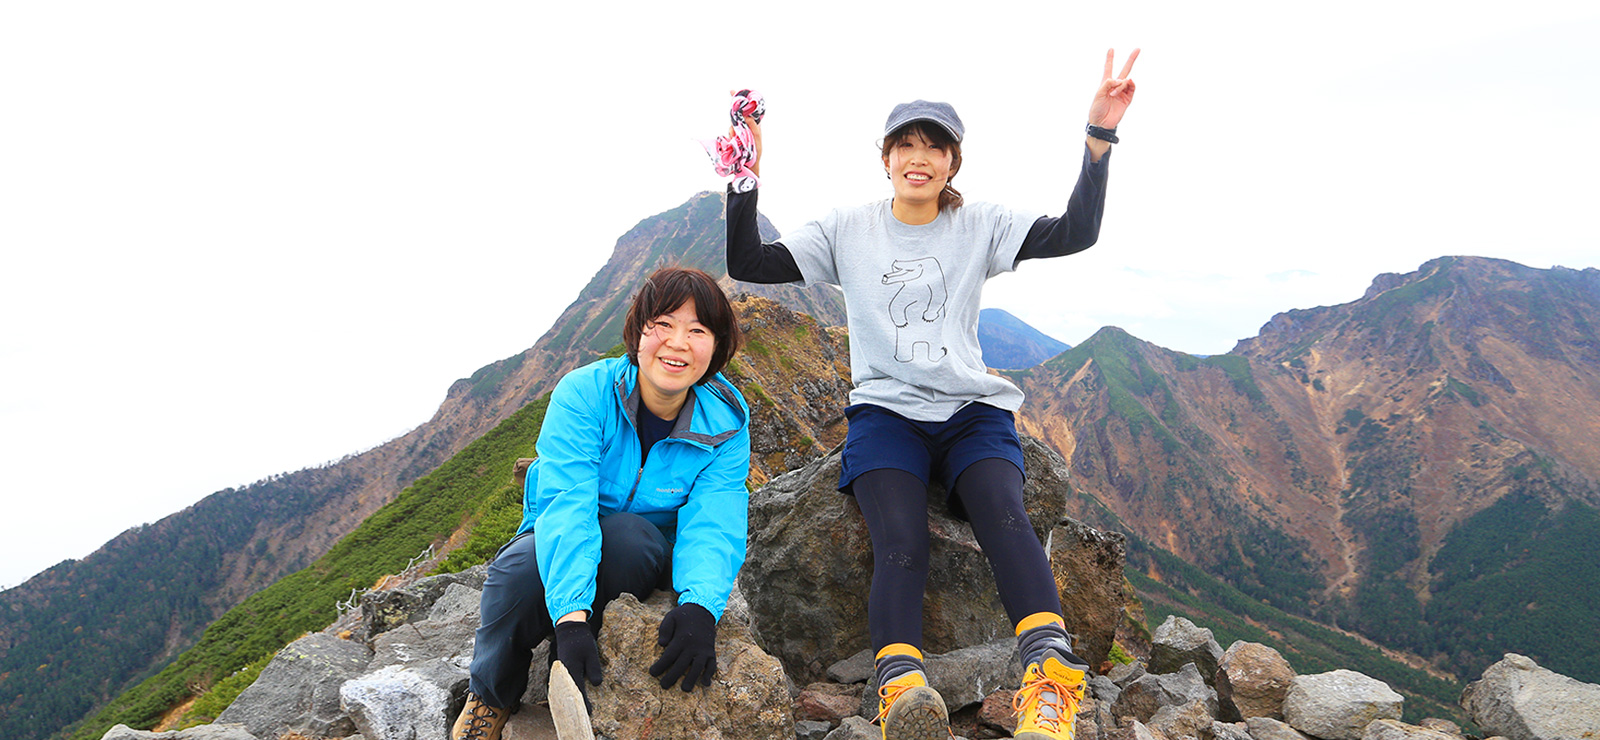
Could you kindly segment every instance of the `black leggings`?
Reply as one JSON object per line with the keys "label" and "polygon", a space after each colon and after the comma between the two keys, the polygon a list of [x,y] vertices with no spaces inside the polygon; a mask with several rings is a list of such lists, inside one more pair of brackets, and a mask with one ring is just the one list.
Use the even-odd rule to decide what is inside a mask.
{"label": "black leggings", "polygon": [[[889,644],[906,643],[921,648],[923,601],[929,565],[928,489],[916,475],[898,469],[884,468],[862,473],[851,485],[867,524],[874,550],[874,572],[868,604],[869,627],[874,653]],[[954,488],[968,515],[975,537],[989,561],[1003,606],[1013,626],[1034,613],[1061,614],[1061,605],[1048,559],[1022,505],[1022,473],[1009,459],[989,458],[974,462],[961,473]]]}

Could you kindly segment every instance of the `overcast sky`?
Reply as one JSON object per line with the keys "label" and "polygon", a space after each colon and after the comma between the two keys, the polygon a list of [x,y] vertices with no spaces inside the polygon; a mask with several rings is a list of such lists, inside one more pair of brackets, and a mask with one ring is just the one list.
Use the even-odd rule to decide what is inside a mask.
{"label": "overcast sky", "polygon": [[1073,345],[1109,324],[1176,351],[1223,353],[1282,310],[1354,301],[1378,272],[1405,272],[1447,253],[1500,257],[1535,266],[1600,267],[1595,218],[1600,162],[1600,12],[1593,2],[1498,4],[1362,2],[1306,3],[955,3],[647,3],[635,8],[603,3],[277,2],[53,2],[0,5],[0,586],[12,586],[62,559],[83,557],[125,528],[162,518],[212,492],[368,449],[429,419],[452,381],[533,345],[633,224],[720,185],[695,140],[724,130],[729,87],[752,86],[768,97],[762,209],[781,230],[890,193],[874,148],[890,106],[916,97],[953,102],[968,126],[961,188],[969,199],[1058,212],[1071,192],[1083,146],[1082,122],[1107,49],[1144,49],[1132,73],[1139,87],[1114,152],[1105,226],[1095,249],[996,279],[984,300]]}

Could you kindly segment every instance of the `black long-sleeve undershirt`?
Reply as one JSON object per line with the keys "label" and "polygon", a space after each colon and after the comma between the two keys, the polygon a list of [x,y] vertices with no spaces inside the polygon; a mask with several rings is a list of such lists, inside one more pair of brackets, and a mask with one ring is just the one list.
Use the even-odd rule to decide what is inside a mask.
{"label": "black long-sleeve undershirt", "polygon": [[[1103,215],[1110,152],[1106,153],[1098,163],[1092,163],[1086,146],[1082,166],[1065,212],[1061,217],[1040,217],[1030,228],[1019,250],[1016,261],[1063,256],[1083,251],[1096,243]],[[730,188],[726,205],[727,236],[726,257],[729,276],[741,281],[766,284],[796,282],[804,279],[790,251],[780,242],[762,243],[756,219],[758,190],[735,194]]]}

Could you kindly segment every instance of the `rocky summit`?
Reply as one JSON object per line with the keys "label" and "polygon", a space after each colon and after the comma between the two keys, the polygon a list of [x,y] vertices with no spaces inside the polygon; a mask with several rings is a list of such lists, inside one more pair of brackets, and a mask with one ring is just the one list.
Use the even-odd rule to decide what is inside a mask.
{"label": "rocky summit", "polygon": [[[325,631],[305,636],[282,650],[216,723],[170,732],[145,732],[118,725],[101,740],[302,740],[309,738],[359,738],[363,740],[437,740],[447,737],[449,722],[462,705],[484,566],[366,594],[359,608]],[[752,615],[737,598],[718,630],[719,672],[711,684],[687,695],[675,686],[664,690],[645,668],[657,658],[656,627],[671,604],[663,592],[641,602],[626,594],[608,606],[599,642],[605,667],[603,683],[591,689],[593,729],[599,739],[838,740],[878,738],[869,651],[843,657],[827,668],[823,680],[801,685],[793,679],[814,661],[800,661],[792,671],[750,627]],[[1249,701],[1221,702],[1193,661],[1163,673],[1141,660],[1092,678],[1076,718],[1076,737],[1085,740],[1468,740],[1451,721],[1429,717],[1414,725],[1399,720],[1403,700],[1382,682],[1347,669],[1297,676],[1270,646],[1236,641],[1225,652],[1212,680]],[[1600,732],[1600,688],[1551,673],[1522,656],[1508,655],[1468,689],[1461,702],[1484,731],[1515,740],[1585,740]],[[964,740],[1010,737],[1017,723],[1009,707],[1020,673],[1013,639],[959,645],[927,657],[929,677],[951,710],[953,733]],[[544,704],[545,660],[535,659],[523,705],[504,728],[506,740],[558,740]],[[1193,650],[1197,627],[1177,625],[1155,634],[1153,650],[1164,655]],[[940,579],[929,590],[946,593],[962,586]],[[825,593],[816,602],[843,608]]]}

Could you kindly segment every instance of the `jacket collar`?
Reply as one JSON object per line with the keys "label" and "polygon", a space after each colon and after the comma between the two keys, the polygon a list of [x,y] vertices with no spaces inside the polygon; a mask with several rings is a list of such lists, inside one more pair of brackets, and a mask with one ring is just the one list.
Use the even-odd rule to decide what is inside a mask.
{"label": "jacket collar", "polygon": [[[692,385],[668,438],[685,439],[712,448],[735,435],[748,423],[747,414],[731,385],[719,374],[708,383]],[[614,385],[615,394],[622,411],[634,429],[638,429],[637,415],[641,402],[637,378],[638,368],[624,357],[620,360],[624,371],[617,375]],[[694,422],[702,394],[707,395],[706,402],[714,399],[726,404],[736,417],[736,422],[732,428],[711,433],[696,430]],[[701,427],[710,423],[709,411],[702,411]]]}

